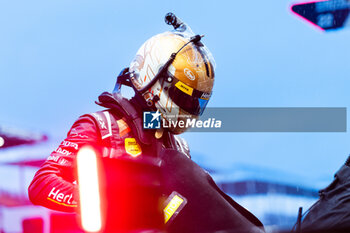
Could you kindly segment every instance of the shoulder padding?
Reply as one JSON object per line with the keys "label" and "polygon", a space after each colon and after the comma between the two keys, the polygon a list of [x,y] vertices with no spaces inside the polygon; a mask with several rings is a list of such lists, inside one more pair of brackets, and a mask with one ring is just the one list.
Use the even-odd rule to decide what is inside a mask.
{"label": "shoulder padding", "polygon": [[97,125],[101,134],[101,139],[103,140],[112,136],[112,123],[111,116],[108,110],[104,110],[106,111],[101,111],[88,114],[89,115],[93,117],[97,123]]}

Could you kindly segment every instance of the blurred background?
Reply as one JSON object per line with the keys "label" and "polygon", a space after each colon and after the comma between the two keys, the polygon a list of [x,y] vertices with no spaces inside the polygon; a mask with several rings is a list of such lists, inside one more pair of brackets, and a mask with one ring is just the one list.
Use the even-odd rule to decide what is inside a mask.
{"label": "blurred background", "polygon": [[[296,2],[288,0],[244,1],[134,1],[72,1],[62,0],[44,1],[0,0],[0,209],[0,232],[58,232],[61,228],[57,225],[63,218],[73,230],[74,217],[31,205],[27,197],[27,187],[38,167],[61,142],[73,123],[81,115],[102,109],[93,103],[103,91],[111,91],[121,69],[128,66],[142,43],[152,36],[170,29],[164,22],[164,15],[168,12],[173,12],[192,27],[194,33],[205,34],[203,41],[212,52],[217,64],[214,92],[208,107],[350,107],[350,64],[349,29],[345,26],[338,30],[322,31],[292,14],[290,7]],[[296,221],[298,209],[301,205],[305,211],[318,197],[318,190],[330,183],[334,174],[345,161],[350,151],[350,134],[345,133],[186,133],[182,136],[188,141],[194,160],[210,172],[221,188],[254,214],[272,231],[276,229],[290,229]]]}

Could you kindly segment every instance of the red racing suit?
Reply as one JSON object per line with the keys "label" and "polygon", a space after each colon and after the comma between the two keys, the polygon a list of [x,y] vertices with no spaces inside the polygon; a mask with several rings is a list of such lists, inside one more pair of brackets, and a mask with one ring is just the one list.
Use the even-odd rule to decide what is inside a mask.
{"label": "red racing suit", "polygon": [[167,219],[165,225],[168,233],[182,232],[186,233],[205,232],[215,232],[221,230],[231,229],[237,232],[264,232],[262,223],[252,214],[219,189],[209,174],[190,159],[188,144],[182,139],[168,132],[164,133],[160,139],[155,139],[154,131],[142,130],[142,113],[132,110],[133,106],[124,101],[123,109],[114,104],[117,100],[110,93],[104,93],[99,98],[109,110],[83,115],[73,124],[66,137],[36,173],[28,189],[30,201],[35,204],[59,211],[76,212],[78,203],[78,185],[75,181],[76,156],[79,149],[86,145],[93,146],[102,157],[112,158],[118,158],[122,156],[132,157],[141,156],[155,156],[161,159],[162,194],[166,200],[163,210]]}
{"label": "red racing suit", "polygon": [[[142,152],[143,148],[141,148],[129,126],[123,118],[106,110],[107,111],[98,112],[81,116],[73,125],[69,131],[65,140],[63,140],[57,149],[51,153],[51,154],[41,167],[36,173],[28,189],[29,197],[32,203],[46,207],[55,210],[67,212],[73,212],[77,211],[78,197],[78,189],[74,174],[75,168],[75,160],[78,150],[85,145],[91,145],[98,150],[99,154],[105,157],[122,156],[139,156]],[[187,144],[183,139],[176,137],[176,148],[187,155],[189,158],[189,152]]]}

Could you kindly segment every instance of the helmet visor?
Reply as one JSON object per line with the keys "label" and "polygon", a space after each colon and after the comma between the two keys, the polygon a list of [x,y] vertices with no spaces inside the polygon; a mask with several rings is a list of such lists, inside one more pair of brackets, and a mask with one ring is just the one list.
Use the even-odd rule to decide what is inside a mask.
{"label": "helmet visor", "polygon": [[193,115],[194,115],[198,116],[203,114],[204,109],[205,109],[211,95],[211,93],[202,92],[195,89],[178,80],[175,80],[169,88],[168,92],[169,96],[175,104],[185,111]]}

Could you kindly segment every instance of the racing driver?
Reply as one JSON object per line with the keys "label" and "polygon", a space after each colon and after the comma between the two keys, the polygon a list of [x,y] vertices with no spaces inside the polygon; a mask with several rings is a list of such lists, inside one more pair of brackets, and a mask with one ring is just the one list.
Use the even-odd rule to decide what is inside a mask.
{"label": "racing driver", "polygon": [[[192,161],[186,141],[178,136],[187,129],[178,125],[167,128],[145,129],[143,124],[144,110],[152,112],[155,117],[161,116],[162,121],[179,121],[189,119],[197,119],[204,111],[213,90],[215,62],[209,50],[202,42],[202,36],[194,34],[190,28],[173,14],[169,12],[166,16],[166,22],[174,27],[174,30],[155,35],[149,39],[141,46],[129,67],[123,70],[117,79],[116,85],[112,93],[103,92],[96,103],[105,108],[105,110],[84,115],[78,118],[69,131],[67,136],[36,173],[29,187],[29,197],[32,203],[55,210],[67,212],[77,212],[79,203],[78,185],[73,174],[76,155],[80,148],[86,145],[92,145],[96,148],[100,148],[100,156],[109,158],[128,157],[157,156],[162,158],[162,166],[166,167],[163,173],[163,196],[167,199],[176,197],[180,202],[175,211],[164,210],[166,232],[194,233],[199,232],[264,232],[261,222],[252,214],[219,189],[208,173]],[[131,87],[136,94],[129,100],[121,95],[121,89],[122,85]]]}

